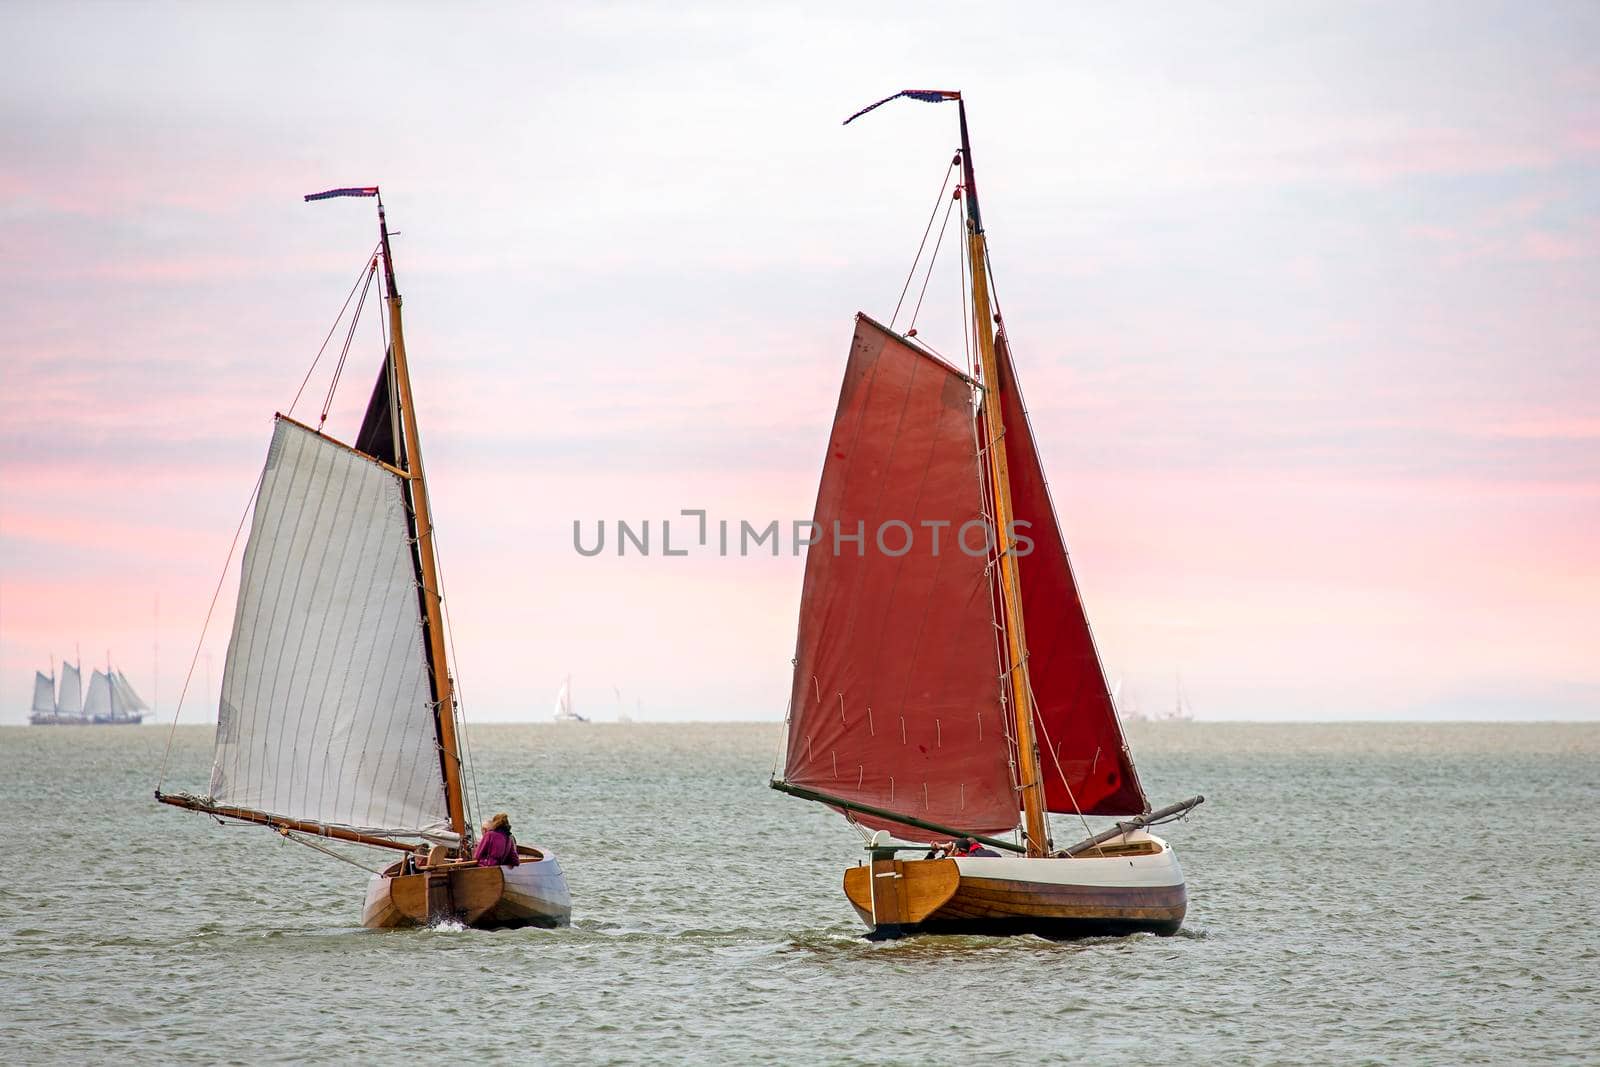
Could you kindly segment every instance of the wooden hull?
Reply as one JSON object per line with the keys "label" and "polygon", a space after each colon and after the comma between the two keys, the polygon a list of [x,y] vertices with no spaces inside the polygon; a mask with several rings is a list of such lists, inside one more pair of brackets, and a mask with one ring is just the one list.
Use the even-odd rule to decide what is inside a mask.
{"label": "wooden hull", "polygon": [[363,926],[376,929],[418,927],[454,921],[473,928],[558,927],[570,924],[570,895],[560,865],[553,855],[525,846],[519,848],[523,861],[516,867],[480,867],[469,864],[451,864],[404,875],[397,864],[370,879],[362,919]]}
{"label": "wooden hull", "polygon": [[1170,935],[1180,930],[1188,901],[1182,872],[1169,846],[1155,837],[1146,837],[1137,848],[1109,849],[1106,855],[1066,858],[976,857],[929,860],[881,860],[846,871],[844,892],[875,939],[923,933],[1030,934],[1054,938],[1118,935],[1142,932]]}

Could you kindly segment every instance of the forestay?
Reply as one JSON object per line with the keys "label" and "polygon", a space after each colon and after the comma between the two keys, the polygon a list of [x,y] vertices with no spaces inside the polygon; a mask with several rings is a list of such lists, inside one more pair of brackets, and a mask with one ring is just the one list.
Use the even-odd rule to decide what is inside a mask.
{"label": "forestay", "polygon": [[276,425],[243,559],[235,621],[226,659],[210,793],[215,803],[386,836],[448,835],[449,827],[419,605],[417,573],[401,479],[371,459],[281,417]]}

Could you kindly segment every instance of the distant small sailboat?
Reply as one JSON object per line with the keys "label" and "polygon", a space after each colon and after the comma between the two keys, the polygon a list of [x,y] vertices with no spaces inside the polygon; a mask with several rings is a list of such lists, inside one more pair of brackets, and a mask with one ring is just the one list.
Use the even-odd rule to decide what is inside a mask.
{"label": "distant small sailboat", "polygon": [[[519,866],[477,866],[471,857],[474,834],[463,782],[458,706],[448,661],[435,541],[385,214],[379,198],[379,247],[365,277],[383,276],[390,344],[353,446],[278,414],[242,562],[238,602],[225,665],[209,791],[204,795],[155,792],[159,802],[225,819],[262,825],[321,849],[321,838],[405,853],[369,880],[361,922],[371,928],[417,926],[448,919],[476,927],[559,926],[570,920],[570,896],[560,864],[546,849],[522,845]],[[334,190],[306,197],[379,196],[376,187]]]}
{"label": "distant small sailboat", "polygon": [[108,664],[105,672],[93,670],[86,700],[83,696],[79,666],[62,660],[60,687],[57,693],[54,673],[36,672],[30,723],[37,725],[139,725],[149,707],[134,689],[124,673]]}
{"label": "distant small sailboat", "polygon": [[[821,479],[803,585],[782,775],[772,787],[834,808],[869,833],[870,861],[845,871],[844,894],[874,936],[948,932],[1061,936],[1178,931],[1187,909],[1186,882],[1171,847],[1144,828],[1177,817],[1201,802],[1200,796],[1152,812],[1127,748],[1071,570],[1003,327],[998,336],[964,104],[955,92],[907,90],[859,112],[898,98],[958,101],[961,140],[957,197],[965,199],[969,316],[978,354],[975,377],[956,368],[914,338],[858,315]],[[1054,847],[1048,813],[1114,816],[1123,821],[1066,849]],[[897,853],[969,836],[999,852],[899,860]]]}
{"label": "distant small sailboat", "polygon": [[1192,707],[1185,694],[1180,676],[1176,686],[1174,704],[1171,710],[1157,712],[1153,714],[1144,712],[1131,698],[1116,701],[1123,722],[1192,722],[1195,718]]}
{"label": "distant small sailboat", "polygon": [[1192,706],[1187,699],[1180,675],[1175,686],[1175,701],[1173,711],[1165,717],[1170,721],[1190,722],[1195,718]]}
{"label": "distant small sailboat", "polygon": [[558,691],[553,721],[567,723],[588,723],[590,719],[579,714],[574,710],[571,692],[571,676],[567,675]]}

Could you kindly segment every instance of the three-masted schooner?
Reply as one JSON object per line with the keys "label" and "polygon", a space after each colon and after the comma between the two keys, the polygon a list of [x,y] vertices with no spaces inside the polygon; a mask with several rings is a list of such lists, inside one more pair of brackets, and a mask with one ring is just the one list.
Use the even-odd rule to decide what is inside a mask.
{"label": "three-masted schooner", "polygon": [[[844,894],[876,937],[918,932],[1034,933],[1052,936],[1179,930],[1187,907],[1186,885],[1172,848],[1143,828],[1184,813],[1199,797],[1152,812],[1122,733],[1067,557],[1003,328],[991,298],[989,263],[963,103],[958,92],[907,89],[851,116],[903,96],[928,102],[957,101],[960,120],[958,199],[964,197],[969,314],[978,356],[970,375],[915,340],[858,314],[819,489],[804,577],[783,771],[772,787],[832,806],[869,833],[870,860],[845,873]],[[1049,812],[1124,818],[1114,828],[1058,851],[1049,830]],[[965,838],[989,845],[988,856],[957,846],[902,861],[897,854]]]}
{"label": "three-masted schooner", "polygon": [[[370,880],[361,922],[375,928],[423,925],[448,919],[476,927],[563,926],[570,920],[570,896],[559,862],[544,849],[520,845],[518,866],[476,866],[471,857],[474,834],[463,784],[459,715],[448,661],[435,542],[386,219],[378,198],[379,243],[366,276],[382,271],[390,343],[353,446],[279,414],[257,492],[224,674],[208,794],[155,793],[160,802],[222,818],[269,826],[290,837],[336,840],[404,853]],[[332,190],[305,198],[378,197],[376,186]]]}
{"label": "three-masted schooner", "polygon": [[62,660],[59,690],[54,675],[36,671],[30,721],[34,725],[139,725],[143,720],[144,712],[150,710],[123,672],[108,665],[106,671],[93,670],[86,699],[83,693],[79,666]]}

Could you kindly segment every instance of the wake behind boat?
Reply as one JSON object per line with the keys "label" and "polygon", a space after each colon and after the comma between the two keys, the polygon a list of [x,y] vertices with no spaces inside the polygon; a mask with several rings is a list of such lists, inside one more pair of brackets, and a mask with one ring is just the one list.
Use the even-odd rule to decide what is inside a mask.
{"label": "wake behind boat", "polygon": [[[898,98],[959,102],[961,146],[955,161],[966,215],[969,319],[978,352],[969,373],[955,367],[915,338],[858,315],[819,489],[804,580],[782,776],[772,787],[835,808],[869,834],[870,861],[845,872],[844,893],[874,936],[950,932],[1060,936],[1178,931],[1187,909],[1186,884],[1172,848],[1144,828],[1188,812],[1199,797],[1152,812],[1123,735],[1078,593],[1003,329],[995,311],[964,107],[957,92],[907,90],[851,117]],[[1046,814],[1123,818],[1123,822],[1067,849],[1054,847]]]}
{"label": "wake behind boat", "polygon": [[[570,896],[559,862],[548,851],[505,840],[483,867],[473,860],[474,830],[463,785],[460,715],[449,665],[436,548],[384,208],[378,199],[379,247],[366,273],[368,286],[382,268],[389,338],[383,364],[353,446],[279,414],[257,493],[224,675],[209,791],[204,795],[155,792],[158,801],[220,818],[267,826],[326,852],[322,840],[346,842],[402,854],[369,881],[361,922],[373,928],[416,926],[449,919],[474,927],[561,926],[570,922]],[[307,200],[341,196],[378,197],[376,186],[316,193]]]}

